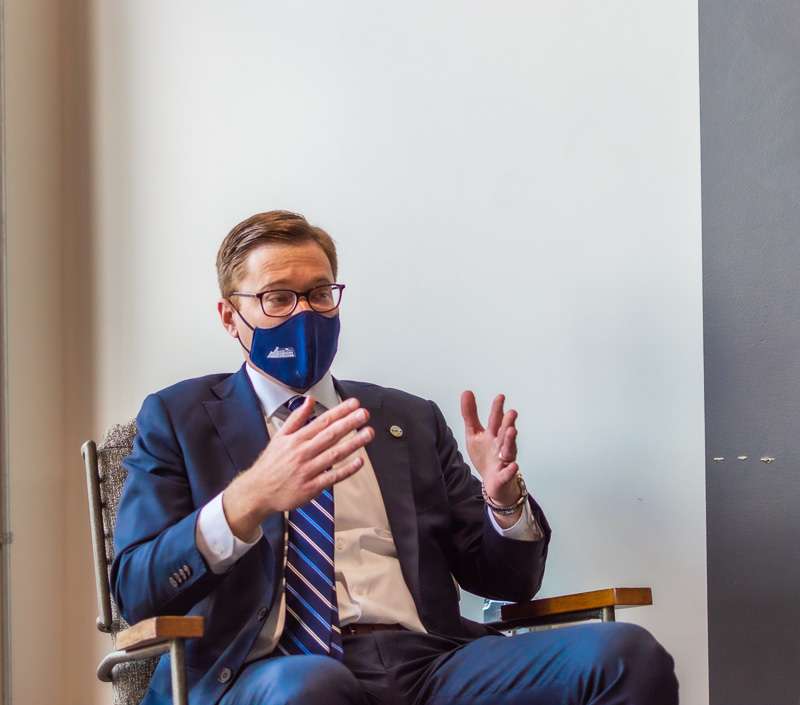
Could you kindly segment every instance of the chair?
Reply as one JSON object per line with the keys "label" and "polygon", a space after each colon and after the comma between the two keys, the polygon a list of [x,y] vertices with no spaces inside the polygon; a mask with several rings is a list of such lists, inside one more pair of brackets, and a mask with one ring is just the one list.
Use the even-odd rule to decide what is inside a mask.
{"label": "chair", "polygon": [[[98,447],[92,439],[84,443],[81,450],[85,467],[89,500],[89,510],[99,615],[96,628],[111,635],[115,649],[102,660],[97,669],[98,678],[113,685],[115,705],[140,705],[159,656],[169,651],[171,664],[172,698],[174,705],[186,705],[187,699],[184,660],[184,640],[203,636],[203,617],[165,616],[151,618],[130,626],[123,620],[110,593],[109,570],[114,557],[113,540],[117,509],[126,474],[121,462],[132,450],[136,427],[134,420],[109,429]],[[500,606],[498,619],[489,619],[485,622],[502,631],[512,632],[527,628],[546,628],[593,619],[614,621],[617,608],[652,605],[651,588],[606,588],[600,590]]]}
{"label": "chair", "polygon": [[109,570],[114,557],[113,538],[117,509],[126,473],[122,466],[123,459],[131,452],[136,431],[135,420],[126,424],[116,425],[109,429],[99,447],[91,440],[84,443],[81,450],[85,465],[99,616],[96,628],[111,635],[115,649],[102,660],[97,669],[97,676],[101,681],[113,683],[114,705],[139,705],[145,693],[159,657],[169,650],[171,658],[172,700],[175,705],[186,705],[187,699],[184,660],[184,639],[199,637],[203,634],[203,617],[167,616],[151,618],[130,626],[122,618],[110,593]]}

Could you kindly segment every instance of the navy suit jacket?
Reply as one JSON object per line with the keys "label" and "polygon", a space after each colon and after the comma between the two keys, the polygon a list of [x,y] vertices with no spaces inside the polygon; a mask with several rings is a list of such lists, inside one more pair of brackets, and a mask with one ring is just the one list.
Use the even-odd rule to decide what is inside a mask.
{"label": "navy suit jacket", "polygon": [[[283,558],[284,514],[275,512],[262,522],[263,538],[222,576],[210,571],[195,542],[195,527],[200,509],[254,462],[269,440],[260,405],[244,367],[237,372],[186,380],[147,397],[137,418],[138,431],[132,452],[123,463],[128,473],[119,507],[114,540],[115,556],[111,571],[112,590],[123,617],[130,623],[158,615],[203,615],[206,635],[186,643],[187,684],[191,703],[217,703],[241,669],[279,590]],[[478,637],[488,629],[460,617],[458,591],[452,578],[470,592],[500,600],[519,601],[530,599],[540,587],[551,532],[541,509],[531,499],[531,506],[546,538],[528,543],[503,537],[491,526],[476,477],[472,476],[438,407],[434,403],[397,390],[359,382],[335,381],[341,398],[356,397],[369,411],[376,438],[366,447],[376,474],[404,576],[424,627],[431,632],[462,637]],[[162,705],[170,702],[169,661],[165,655],[158,664],[143,704]],[[394,424],[405,432],[397,439],[387,431]]]}

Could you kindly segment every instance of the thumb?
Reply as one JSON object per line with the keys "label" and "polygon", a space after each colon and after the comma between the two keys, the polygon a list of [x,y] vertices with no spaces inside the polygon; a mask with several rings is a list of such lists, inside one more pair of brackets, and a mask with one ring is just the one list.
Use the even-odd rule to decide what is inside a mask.
{"label": "thumb", "polygon": [[470,389],[462,393],[460,401],[461,403],[461,411],[467,433],[473,434],[482,432],[484,430],[481,424],[478,416],[476,400],[474,394]]}

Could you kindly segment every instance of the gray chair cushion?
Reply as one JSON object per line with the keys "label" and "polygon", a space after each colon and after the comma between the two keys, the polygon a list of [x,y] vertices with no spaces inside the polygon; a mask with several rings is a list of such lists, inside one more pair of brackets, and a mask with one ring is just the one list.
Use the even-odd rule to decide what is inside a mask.
{"label": "gray chair cushion", "polygon": [[[109,570],[114,557],[113,538],[118,506],[126,474],[121,462],[132,450],[136,429],[135,419],[127,423],[115,425],[108,430],[97,449],[98,469],[105,541],[106,565]],[[157,661],[153,658],[141,661],[118,665],[114,670],[113,683],[114,705],[139,705],[145,693]],[[111,606],[113,619],[111,632],[112,638],[116,644],[116,634],[129,626],[120,615],[112,595]]]}

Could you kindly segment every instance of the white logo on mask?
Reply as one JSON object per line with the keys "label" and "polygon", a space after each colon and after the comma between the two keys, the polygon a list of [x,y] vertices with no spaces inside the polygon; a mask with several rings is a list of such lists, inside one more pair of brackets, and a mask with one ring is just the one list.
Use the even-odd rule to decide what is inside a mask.
{"label": "white logo on mask", "polygon": [[286,347],[282,348],[277,346],[267,355],[267,359],[296,358],[294,348],[290,347]]}

